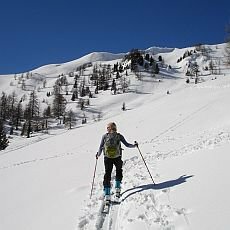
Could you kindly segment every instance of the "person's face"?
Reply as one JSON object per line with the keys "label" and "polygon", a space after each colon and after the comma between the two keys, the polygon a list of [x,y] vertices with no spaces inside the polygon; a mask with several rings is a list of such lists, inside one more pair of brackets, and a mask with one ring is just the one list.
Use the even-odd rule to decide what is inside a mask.
{"label": "person's face", "polygon": [[109,123],[109,125],[107,125],[107,129],[108,133],[111,133],[112,131],[112,127]]}

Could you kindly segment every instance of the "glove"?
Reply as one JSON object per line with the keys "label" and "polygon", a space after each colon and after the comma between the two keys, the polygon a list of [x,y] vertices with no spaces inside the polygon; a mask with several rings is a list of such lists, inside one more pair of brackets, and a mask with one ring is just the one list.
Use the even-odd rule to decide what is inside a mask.
{"label": "glove", "polygon": [[96,159],[100,158],[99,157],[98,151],[96,154]]}
{"label": "glove", "polygon": [[138,145],[137,141],[134,141],[135,148],[136,147],[138,147]]}

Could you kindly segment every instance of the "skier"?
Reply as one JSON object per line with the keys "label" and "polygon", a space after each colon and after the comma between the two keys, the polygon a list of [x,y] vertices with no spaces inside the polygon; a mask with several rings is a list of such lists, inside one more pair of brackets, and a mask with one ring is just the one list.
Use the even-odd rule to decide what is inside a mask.
{"label": "skier", "polygon": [[122,109],[124,112],[126,109],[125,102],[123,102]]}
{"label": "skier", "polygon": [[124,136],[119,133],[117,133],[117,127],[115,123],[114,122],[110,122],[107,126],[107,133],[102,136],[101,142],[99,148],[99,149],[96,155],[96,160],[101,154],[103,150],[104,156],[104,163],[105,171],[103,183],[105,200],[110,202],[111,198],[110,194],[111,186],[111,175],[113,167],[114,164],[116,168],[115,188],[116,192],[116,197],[120,198],[121,184],[122,178],[123,176],[122,171],[122,166],[123,162],[121,158],[122,156],[121,141],[126,147],[131,148],[133,148],[138,146],[137,142],[134,143],[136,144],[131,144],[126,141],[124,137]]}

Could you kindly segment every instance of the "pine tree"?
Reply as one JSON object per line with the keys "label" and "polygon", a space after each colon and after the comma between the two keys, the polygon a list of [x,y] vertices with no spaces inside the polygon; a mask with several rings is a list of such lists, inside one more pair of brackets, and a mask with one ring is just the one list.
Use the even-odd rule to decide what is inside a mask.
{"label": "pine tree", "polygon": [[16,110],[17,96],[15,92],[14,92],[7,97],[7,102],[8,112],[7,116],[14,124],[16,114]]}
{"label": "pine tree", "polygon": [[6,118],[7,114],[6,115],[7,107],[7,96],[5,92],[2,92],[2,95],[0,99],[0,117],[4,120],[6,120],[7,116]]}
{"label": "pine tree", "polygon": [[70,126],[69,127],[70,130],[74,124],[75,125],[76,124],[75,115],[72,110],[71,110],[67,112],[66,122],[66,126]]}
{"label": "pine tree", "polygon": [[55,117],[59,118],[64,115],[66,107],[66,101],[62,94],[56,94],[54,99],[53,101],[53,105],[52,109],[54,116],[57,116]]}
{"label": "pine tree", "polygon": [[155,74],[159,74],[160,69],[159,68],[158,64],[156,62],[155,70]]}
{"label": "pine tree", "polygon": [[47,118],[51,117],[51,108],[48,104],[47,108],[44,109],[43,113],[43,117]]}
{"label": "pine tree", "polygon": [[145,56],[145,60],[149,61],[150,59],[150,55],[147,53]]}
{"label": "pine tree", "polygon": [[28,106],[28,109],[30,113],[29,115],[31,119],[39,116],[39,101],[37,96],[34,90],[32,93],[31,91],[29,102],[27,106]]}
{"label": "pine tree", "polygon": [[0,120],[0,151],[5,149],[8,145],[9,142],[6,136],[6,134],[4,130],[3,122],[4,121]]}
{"label": "pine tree", "polygon": [[31,91],[29,102],[25,111],[25,113],[24,115],[26,120],[27,130],[27,138],[29,138],[32,130],[32,122],[38,119],[39,113],[39,101],[37,96],[34,90],[32,93]]}

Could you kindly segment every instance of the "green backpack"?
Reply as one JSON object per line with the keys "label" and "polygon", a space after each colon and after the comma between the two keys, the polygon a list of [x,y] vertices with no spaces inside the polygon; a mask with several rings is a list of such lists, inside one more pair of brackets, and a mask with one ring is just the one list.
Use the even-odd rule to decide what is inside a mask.
{"label": "green backpack", "polygon": [[106,156],[109,158],[115,158],[121,155],[121,150],[120,137],[119,133],[107,133],[105,139],[104,145],[105,155]]}

